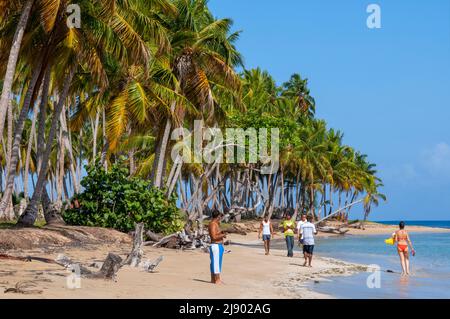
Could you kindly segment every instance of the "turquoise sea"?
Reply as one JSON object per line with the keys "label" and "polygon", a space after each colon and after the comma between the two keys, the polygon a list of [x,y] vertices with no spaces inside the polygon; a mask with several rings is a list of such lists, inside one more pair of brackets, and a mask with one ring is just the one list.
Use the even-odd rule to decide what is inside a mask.
{"label": "turquoise sea", "polygon": [[[410,236],[417,255],[411,258],[412,277],[400,277],[401,267],[395,246],[388,246],[383,242],[388,236],[384,235],[352,236],[348,235],[338,238],[325,238],[317,239],[315,251],[322,256],[334,257],[342,260],[364,264],[375,264],[380,266],[380,288],[368,288],[366,282],[370,273],[361,273],[348,277],[334,277],[328,282],[321,282],[317,284],[312,284],[308,287],[315,291],[333,295],[338,298],[353,298],[357,299],[368,298],[450,298],[450,233],[417,233],[411,232]],[[406,221],[406,225],[419,225],[433,227],[450,228],[450,221]],[[385,221],[381,223],[397,225],[398,221]],[[396,273],[385,272],[389,270]]]}

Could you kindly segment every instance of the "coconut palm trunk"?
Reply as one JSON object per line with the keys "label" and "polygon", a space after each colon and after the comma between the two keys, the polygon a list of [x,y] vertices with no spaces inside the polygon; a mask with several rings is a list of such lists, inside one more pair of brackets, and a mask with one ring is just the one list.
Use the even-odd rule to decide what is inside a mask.
{"label": "coconut palm trunk", "polygon": [[[24,226],[32,226],[36,220],[38,212],[38,205],[41,199],[46,182],[49,165],[49,159],[52,146],[52,142],[56,136],[57,127],[64,104],[69,92],[70,85],[74,74],[74,70],[71,70],[65,79],[62,91],[60,98],[55,108],[51,124],[50,130],[42,160],[41,168],[40,169],[37,183],[32,197],[24,213],[19,217],[18,224]],[[62,218],[58,214],[46,215],[46,222],[50,224],[58,222],[62,222]]]}
{"label": "coconut palm trunk", "polygon": [[12,102],[11,99],[8,103],[8,110],[7,131],[7,152],[6,163],[6,167],[9,167],[9,165],[11,157],[13,140],[13,127],[14,115]]}
{"label": "coconut palm trunk", "polygon": [[18,23],[13,40],[9,55],[5,76],[3,82],[3,87],[1,96],[0,101],[0,136],[3,135],[4,125],[9,101],[15,73],[17,63],[22,42],[23,37],[29,18],[31,11],[33,5],[35,0],[28,0],[22,9],[21,16]]}
{"label": "coconut palm trunk", "polygon": [[[50,66],[47,66],[44,77],[42,89],[42,94],[38,118],[37,141],[37,150],[43,150],[45,147],[45,124],[47,116],[47,107],[48,99],[50,84]],[[37,151],[37,172],[41,171],[40,170],[42,159],[42,152]]]}
{"label": "coconut palm trunk", "polygon": [[58,142],[59,149],[58,150],[59,153],[58,158],[58,162],[56,174],[57,174],[57,199],[56,204],[58,208],[62,207],[63,186],[64,172],[65,174],[64,165],[65,151],[63,139],[63,131],[61,126],[60,126]]}
{"label": "coconut palm trunk", "polygon": [[5,190],[2,199],[0,203],[0,214],[4,213],[8,206],[10,202],[14,186],[14,182],[17,164],[19,160],[19,153],[20,145],[22,138],[22,134],[24,127],[25,122],[27,117],[29,108],[33,100],[34,90],[36,86],[41,72],[42,66],[42,58],[35,66],[33,70],[32,75],[23,105],[15,126],[13,143],[6,181]]}
{"label": "coconut palm trunk", "polygon": [[[165,169],[164,165],[165,161],[165,157],[167,150],[167,148],[169,141],[170,132],[172,124],[170,117],[171,115],[167,118],[163,134],[160,142],[156,150],[155,157],[155,162],[153,175],[154,177],[153,182],[153,186],[158,188],[162,188],[163,184],[163,170]],[[174,100],[171,105],[171,114],[175,111],[176,103]]]}
{"label": "coconut palm trunk", "polygon": [[109,142],[106,133],[106,120],[105,109],[103,106],[102,113],[102,128],[103,142],[103,146],[101,156],[101,162],[105,170],[106,172],[108,168],[107,158],[107,154],[109,147]]}
{"label": "coconut palm trunk", "polygon": [[38,111],[38,107],[40,103],[40,101],[34,105],[33,110],[33,115],[31,128],[27,148],[25,163],[24,172],[23,186],[24,196],[25,199],[28,199],[28,186],[29,170],[31,159],[31,155],[33,140],[36,134],[36,123]]}
{"label": "coconut palm trunk", "polygon": [[79,189],[78,184],[76,170],[76,162],[73,154],[73,150],[70,132],[69,132],[67,124],[65,108],[63,104],[63,109],[61,113],[61,122],[62,138],[62,142],[65,150],[67,150],[68,156],[69,162],[70,160],[69,169],[70,169],[73,186],[73,189],[76,194],[79,193]]}
{"label": "coconut palm trunk", "polygon": [[92,160],[94,163],[97,155],[97,140],[99,123],[100,113],[97,109],[95,120],[91,126],[92,126],[93,138],[92,137],[93,142],[93,146],[92,151],[93,154],[92,159]]}

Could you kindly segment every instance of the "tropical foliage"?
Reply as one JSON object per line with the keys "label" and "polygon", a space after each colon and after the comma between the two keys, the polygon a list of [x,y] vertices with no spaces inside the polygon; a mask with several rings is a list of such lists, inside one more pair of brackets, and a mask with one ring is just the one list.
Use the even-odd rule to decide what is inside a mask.
{"label": "tropical foliage", "polygon": [[84,189],[82,193],[75,195],[73,202],[77,206],[67,210],[63,213],[63,218],[68,224],[114,228],[126,232],[133,230],[136,223],[144,223],[145,228],[160,233],[172,233],[181,229],[183,225],[176,202],[174,195],[167,199],[163,191],[149,185],[150,183],[138,177],[129,177],[129,169],[118,161],[107,171],[98,163],[88,168],[87,176],[80,182]]}
{"label": "tropical foliage", "polygon": [[[133,221],[161,214],[148,222],[154,229],[169,229],[159,223],[167,222],[166,212],[142,202],[147,198],[158,198],[158,203],[172,203],[176,195],[178,208],[185,213],[189,222],[198,222],[199,228],[211,209],[218,209],[237,219],[261,214],[308,213],[318,218],[329,215],[335,209],[363,197],[365,218],[384,195],[380,194],[381,183],[374,166],[365,155],[344,144],[342,132],[327,127],[325,121],[315,117],[316,103],[308,87],[308,80],[297,73],[280,86],[267,72],[257,69],[247,70],[235,45],[240,32],[233,32],[231,19],[215,19],[205,0],[24,0],[14,1],[0,0],[0,74],[2,93],[0,103],[0,170],[1,186],[0,219],[17,219],[20,225],[33,225],[41,212],[47,223],[63,222],[60,212],[73,205],[76,198],[81,205],[78,216],[74,209],[64,214],[65,219],[73,223],[111,226],[127,231]],[[206,127],[280,128],[280,166],[276,174],[266,175],[260,173],[261,163],[183,163],[170,157],[173,142],[170,137],[172,130],[179,127],[194,130],[194,120],[202,120]],[[80,6],[81,28],[71,28],[66,23],[69,16],[67,7],[73,4]],[[120,210],[111,215],[111,202],[121,197]],[[130,186],[130,197],[112,196]],[[123,156],[128,173],[115,166]],[[110,182],[108,190],[100,188],[103,177]],[[343,211],[340,217],[345,219],[351,208]],[[102,205],[93,203],[97,196]],[[169,216],[176,214],[170,209]]]}

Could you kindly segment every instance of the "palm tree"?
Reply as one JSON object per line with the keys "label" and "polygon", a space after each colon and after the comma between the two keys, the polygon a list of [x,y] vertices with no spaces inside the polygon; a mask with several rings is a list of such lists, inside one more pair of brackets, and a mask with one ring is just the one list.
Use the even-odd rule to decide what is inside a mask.
{"label": "palm tree", "polygon": [[[186,111],[192,111],[196,114],[206,115],[206,119],[211,120],[215,109],[215,103],[212,89],[212,85],[219,85],[225,88],[239,89],[240,82],[232,67],[232,63],[239,60],[234,48],[229,42],[228,34],[231,24],[230,19],[223,19],[217,20],[213,18],[207,6],[207,0],[176,0],[175,4],[178,14],[173,18],[165,22],[169,25],[171,47],[172,49],[171,64],[173,68],[173,72],[178,82],[179,87],[173,89],[178,93],[183,94],[190,102],[196,106],[197,110],[189,110],[173,101],[170,107],[170,114],[174,114],[176,110],[179,116],[174,125],[180,125]],[[172,126],[172,119],[169,115],[159,134],[160,138],[156,148],[152,179],[154,186],[161,188],[163,184],[163,178],[167,163],[166,156],[169,139],[170,130]]]}
{"label": "palm tree", "polygon": [[4,126],[8,105],[11,98],[11,93],[17,62],[19,58],[19,53],[25,31],[31,12],[35,0],[19,1],[23,4],[22,8],[16,1],[0,0],[0,6],[2,13],[6,11],[8,6],[16,10],[20,8],[21,14],[19,21],[16,28],[10,50],[5,74],[3,82],[3,87],[0,99],[0,135],[3,135]]}
{"label": "palm tree", "polygon": [[[53,17],[46,20],[50,25],[45,25],[46,30],[58,30],[60,37],[47,45],[47,53],[52,46],[56,59],[55,65],[69,65],[69,72],[64,75],[65,79],[63,87],[60,91],[58,102],[53,113],[51,128],[42,160],[37,183],[31,200],[26,210],[19,220],[20,225],[33,225],[37,215],[37,206],[44,191],[47,176],[48,164],[52,143],[56,135],[57,124],[70,89],[76,68],[79,64],[82,69],[89,67],[100,89],[108,84],[102,61],[103,56],[99,52],[99,45],[103,45],[103,51],[112,48],[119,51],[113,51],[118,59],[129,58],[147,64],[150,51],[141,38],[132,27],[132,22],[125,19],[128,11],[120,7],[109,8],[102,5],[105,3],[99,2],[100,8],[94,7],[87,0],[79,5],[83,7],[85,26],[81,32],[68,28],[63,22],[62,9],[66,3],[57,4],[53,9]],[[62,220],[53,211],[45,217],[48,223]],[[104,34],[98,31],[105,31],[109,38],[104,38]]]}
{"label": "palm tree", "polygon": [[307,115],[312,118],[315,112],[315,102],[314,98],[310,95],[310,91],[308,88],[308,79],[302,79],[300,75],[296,73],[292,75],[289,81],[284,83],[283,84],[284,92],[283,90],[282,96],[292,99],[298,107],[299,111]]}
{"label": "palm tree", "polygon": [[373,178],[370,178],[368,182],[369,186],[369,188],[365,197],[364,198],[364,218],[362,222],[360,224],[360,228],[364,230],[364,225],[367,220],[369,215],[371,211],[372,206],[378,206],[380,201],[381,200],[386,201],[387,199],[385,195],[381,193],[378,192],[378,188],[384,186],[380,183],[374,184]]}

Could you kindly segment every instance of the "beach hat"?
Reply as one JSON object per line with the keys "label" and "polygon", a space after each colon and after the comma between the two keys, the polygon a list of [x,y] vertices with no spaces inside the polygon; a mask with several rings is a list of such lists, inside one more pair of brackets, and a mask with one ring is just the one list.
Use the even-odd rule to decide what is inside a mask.
{"label": "beach hat", "polygon": [[385,240],[385,243],[389,245],[394,245],[394,240],[391,236],[391,238]]}

